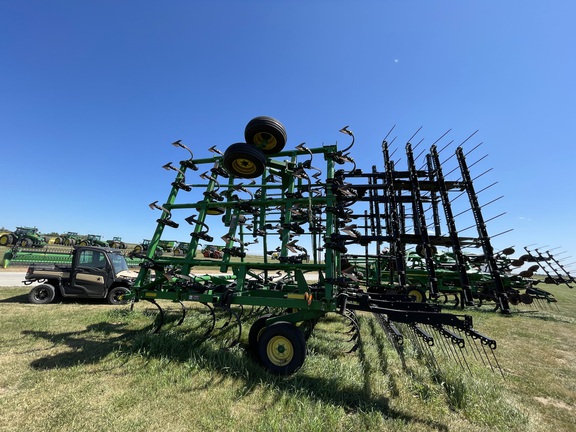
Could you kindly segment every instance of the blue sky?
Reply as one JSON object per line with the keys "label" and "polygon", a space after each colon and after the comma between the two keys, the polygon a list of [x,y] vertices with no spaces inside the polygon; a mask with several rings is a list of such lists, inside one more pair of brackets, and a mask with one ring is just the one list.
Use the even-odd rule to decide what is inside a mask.
{"label": "blue sky", "polygon": [[576,257],[572,216],[576,209],[573,174],[575,143],[576,58],[574,51],[576,5],[570,1],[210,1],[68,1],[0,0],[0,127],[2,200],[0,227],[37,226],[42,232],[73,231],[121,237],[133,243],[152,236],[158,214],[147,207],[151,201],[165,201],[173,174],[160,169],[166,162],[182,160],[183,154],[169,144],[179,138],[199,157],[209,156],[207,148],[216,144],[220,150],[243,139],[244,124],[257,115],[278,117],[288,131],[288,149],[304,141],[310,147],[349,141],[337,131],[348,124],[357,136],[352,155],[360,168],[369,170],[372,164],[383,167],[379,144],[393,125],[400,154],[406,141],[420,126],[424,149],[450,128],[449,139],[458,144],[476,130],[480,130],[464,148],[484,144],[470,155],[470,163],[488,153],[488,157],[473,167],[473,175],[494,168],[478,181],[478,189],[493,182],[499,183],[479,196],[482,203],[504,194],[504,198],[485,208],[485,218],[507,212],[487,226],[491,235],[513,228],[513,232],[493,238],[496,248],[534,244],[555,247]]}

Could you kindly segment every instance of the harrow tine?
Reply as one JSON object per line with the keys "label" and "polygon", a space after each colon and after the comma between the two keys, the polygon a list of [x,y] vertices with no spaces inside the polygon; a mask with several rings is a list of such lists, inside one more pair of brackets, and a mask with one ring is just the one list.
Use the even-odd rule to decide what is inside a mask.
{"label": "harrow tine", "polygon": [[400,332],[392,323],[389,319],[382,314],[375,314],[378,322],[397,350],[398,352],[404,341],[403,335]]}
{"label": "harrow tine", "polygon": [[433,328],[442,336],[438,338],[440,347],[442,348],[444,353],[446,357],[452,359],[455,363],[460,363],[458,358],[455,352],[453,345],[448,343],[448,339],[450,338],[450,334],[446,332],[442,326],[434,326]]}
{"label": "harrow tine", "polygon": [[426,332],[417,325],[413,323],[406,326],[411,337],[410,339],[422,358],[423,358],[429,369],[435,371],[439,371],[439,366],[431,346],[434,346],[434,339]]}
{"label": "harrow tine", "polygon": [[494,349],[491,349],[492,356],[496,365],[496,366],[503,378],[505,378],[505,376],[501,367],[499,364],[499,363],[495,354]]}
{"label": "harrow tine", "polygon": [[[466,333],[472,337],[475,342],[480,341],[480,345],[482,346],[483,354],[493,373],[495,368],[499,370],[502,376],[504,377],[504,374],[499,364],[496,356],[494,352],[497,346],[496,341],[481,334],[473,329],[471,328],[466,330]],[[491,360],[486,350],[487,346],[490,351],[495,365],[493,365]],[[478,349],[478,350],[480,354],[480,350]],[[482,362],[486,365],[486,363]]]}
{"label": "harrow tine", "polygon": [[476,361],[482,361],[484,364],[484,361],[478,350],[476,342],[473,338],[471,338],[467,332],[464,333],[467,343],[467,345],[470,346],[470,350]]}
{"label": "harrow tine", "polygon": [[458,328],[457,331],[459,337],[460,337],[462,341],[462,345],[460,349],[459,353],[462,357],[462,359],[467,368],[468,372],[472,373],[467,360],[466,357],[468,354],[468,348],[467,346],[465,337],[462,336],[462,332]]}

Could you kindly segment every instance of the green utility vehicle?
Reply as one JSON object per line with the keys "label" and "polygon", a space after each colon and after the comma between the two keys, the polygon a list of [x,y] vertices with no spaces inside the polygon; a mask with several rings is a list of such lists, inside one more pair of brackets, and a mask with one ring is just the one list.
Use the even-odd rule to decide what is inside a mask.
{"label": "green utility vehicle", "polygon": [[41,304],[47,304],[60,297],[67,298],[105,298],[111,305],[125,304],[124,296],[129,293],[137,273],[129,270],[124,256],[117,250],[109,248],[89,246],[78,246],[73,249],[71,264],[38,265],[31,265],[26,274],[24,284],[29,285],[37,281],[41,284],[33,286],[29,294],[30,303]]}

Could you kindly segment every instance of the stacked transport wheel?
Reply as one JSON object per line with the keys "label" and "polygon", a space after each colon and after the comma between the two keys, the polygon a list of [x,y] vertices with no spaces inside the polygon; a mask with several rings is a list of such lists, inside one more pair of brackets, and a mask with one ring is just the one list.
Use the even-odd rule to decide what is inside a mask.
{"label": "stacked transport wheel", "polygon": [[223,158],[223,165],[229,173],[237,177],[246,178],[256,178],[262,175],[266,167],[266,156],[278,153],[285,147],[287,139],[287,134],[282,124],[277,120],[271,117],[261,116],[253,119],[246,125],[245,132],[245,143],[236,143],[229,146],[225,152]]}
{"label": "stacked transport wheel", "polygon": [[[249,336],[249,345],[252,353],[266,369],[273,373],[280,375],[289,375],[300,369],[304,362],[306,355],[306,344],[304,335],[296,325],[283,321],[277,321],[267,326],[265,322],[273,316],[269,314],[260,317],[251,325]],[[266,116],[260,116],[252,119],[245,127],[245,143],[236,143],[229,146],[223,155],[223,166],[232,176],[251,179],[262,176],[266,168],[267,156],[279,153],[287,143],[287,135],[284,126],[276,119]]]}

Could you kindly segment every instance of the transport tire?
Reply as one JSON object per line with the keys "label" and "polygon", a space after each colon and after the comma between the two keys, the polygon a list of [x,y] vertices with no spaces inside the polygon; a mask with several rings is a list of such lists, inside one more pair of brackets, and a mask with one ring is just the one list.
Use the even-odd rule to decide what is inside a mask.
{"label": "transport tire", "polygon": [[107,301],[112,305],[123,305],[128,303],[128,301],[124,299],[124,296],[130,292],[129,288],[123,287],[113,287],[109,292],[107,296]]}
{"label": "transport tire", "polygon": [[260,176],[264,173],[266,165],[266,157],[260,149],[249,144],[243,143],[236,143],[229,146],[225,152],[223,158],[223,165],[230,174],[236,177],[247,178],[255,178]]}
{"label": "transport tire", "polygon": [[206,209],[206,215],[223,215],[226,211],[227,210],[223,207],[210,207]]}
{"label": "transport tire", "polygon": [[46,284],[41,284],[33,287],[29,293],[28,297],[30,302],[34,304],[47,304],[52,302],[55,298],[56,294],[56,290],[52,285]]}
{"label": "transport tire", "polygon": [[245,131],[245,138],[247,143],[252,144],[259,148],[266,154],[272,154],[279,153],[284,147],[287,141],[287,135],[284,126],[277,120],[271,117],[263,116],[253,118],[246,126]]}
{"label": "transport tire", "polygon": [[248,339],[250,352],[256,356],[258,356],[258,343],[263,333],[266,329],[266,320],[274,315],[272,314],[265,314],[256,319],[251,326],[249,331],[249,335]]}
{"label": "transport tire", "polygon": [[407,295],[414,298],[416,303],[425,303],[427,298],[424,289],[412,287],[407,289]]}
{"label": "transport tire", "polygon": [[0,246],[7,246],[11,244],[11,240],[10,238],[11,236],[7,234],[4,234],[0,236]]}
{"label": "transport tire", "polygon": [[258,348],[260,360],[265,368],[274,375],[288,375],[293,373],[300,369],[304,362],[306,355],[306,344],[303,333],[293,324],[286,322],[276,322],[265,329],[258,342]]}

